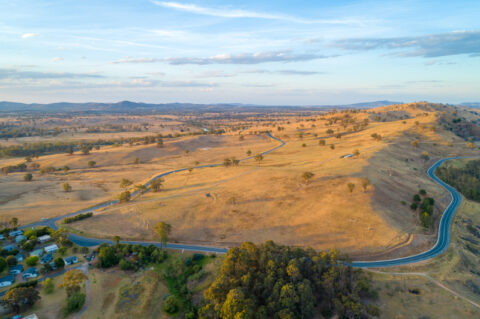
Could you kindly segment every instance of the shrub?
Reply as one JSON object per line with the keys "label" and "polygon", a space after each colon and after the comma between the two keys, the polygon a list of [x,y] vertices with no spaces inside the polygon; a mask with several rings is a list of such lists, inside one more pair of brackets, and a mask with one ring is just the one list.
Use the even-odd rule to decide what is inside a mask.
{"label": "shrub", "polygon": [[39,259],[39,257],[37,256],[31,256],[26,259],[26,263],[28,266],[32,266],[32,267],[36,265],[38,263]]}
{"label": "shrub", "polygon": [[18,262],[15,256],[11,255],[6,258],[6,261],[9,266],[13,266],[17,265],[17,261]]}
{"label": "shrub", "polygon": [[65,316],[69,314],[77,311],[80,310],[83,305],[85,301],[86,295],[82,293],[78,292],[74,293],[68,297],[67,298],[67,304],[64,310],[64,314]]}
{"label": "shrub", "polygon": [[59,257],[54,260],[54,264],[57,269],[62,268],[65,266],[65,262],[64,262],[63,258]]}
{"label": "shrub", "polygon": [[43,292],[44,290],[45,294],[49,294],[53,293],[55,287],[52,279],[51,278],[47,278],[43,283]]}
{"label": "shrub", "polygon": [[131,261],[124,259],[122,259],[119,264],[120,269],[125,270],[125,271],[134,269],[134,265]]}
{"label": "shrub", "polygon": [[175,313],[178,309],[178,304],[177,300],[175,296],[171,295],[166,298],[164,303],[163,308],[166,313],[171,314]]}

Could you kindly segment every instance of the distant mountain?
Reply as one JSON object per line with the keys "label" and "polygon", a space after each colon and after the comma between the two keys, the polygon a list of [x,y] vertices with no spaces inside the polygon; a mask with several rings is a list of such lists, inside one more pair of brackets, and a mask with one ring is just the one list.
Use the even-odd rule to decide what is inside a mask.
{"label": "distant mountain", "polygon": [[283,105],[274,106],[247,104],[232,103],[222,104],[207,104],[175,103],[153,104],[139,102],[123,101],[115,103],[99,103],[95,102],[85,103],[74,103],[62,102],[46,104],[40,104],[36,103],[30,104],[4,101],[0,103],[0,112],[96,112],[110,112],[114,113],[119,112],[125,113],[138,112],[156,112],[160,111],[167,112],[175,112],[188,111],[195,112],[208,110],[209,111],[223,112],[234,111],[269,111],[295,109],[310,110],[336,108],[367,108],[376,107],[394,104],[399,104],[400,102],[383,101],[367,102],[344,105],[325,105],[303,106],[293,106]]}
{"label": "distant mountain", "polygon": [[480,102],[462,102],[464,103],[459,103],[458,106],[464,106],[474,108],[480,108]]}

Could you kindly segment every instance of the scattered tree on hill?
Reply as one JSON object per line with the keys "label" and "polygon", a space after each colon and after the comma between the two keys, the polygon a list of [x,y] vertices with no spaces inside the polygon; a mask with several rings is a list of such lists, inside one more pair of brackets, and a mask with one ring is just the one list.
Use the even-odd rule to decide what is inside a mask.
{"label": "scattered tree on hill", "polygon": [[125,188],[132,185],[134,183],[128,179],[124,178],[122,178],[120,185],[121,188]]}
{"label": "scattered tree on hill", "polygon": [[128,191],[125,191],[121,193],[120,193],[118,198],[120,202],[126,202],[130,201],[131,197],[131,195],[130,191],[126,190]]}
{"label": "scattered tree on hill", "polygon": [[335,132],[331,129],[327,129],[326,134],[333,135],[334,133]]}
{"label": "scattered tree on hill", "polygon": [[304,142],[302,145],[302,147],[306,147],[307,146]]}
{"label": "scattered tree on hill", "polygon": [[161,190],[161,187],[164,180],[161,178],[157,178],[153,180],[150,183],[151,188],[153,192],[157,192]]}
{"label": "scattered tree on hill", "polygon": [[417,203],[421,201],[421,196],[420,198],[419,194],[415,194],[413,197],[413,202],[417,202]]}
{"label": "scattered tree on hill", "polygon": [[133,164],[139,164],[140,163],[140,159],[137,157],[136,157],[133,162]]}
{"label": "scattered tree on hill", "polygon": [[427,193],[425,189],[420,189],[419,192],[420,195],[425,196]]}
{"label": "scattered tree on hill", "polygon": [[421,153],[420,158],[424,160],[424,161],[428,161],[430,159],[429,154],[428,152],[422,152],[422,155]]}
{"label": "scattered tree on hill", "polygon": [[168,241],[169,235],[171,232],[171,225],[164,222],[159,222],[154,226],[154,230],[161,240],[161,248],[166,248],[167,243]]}
{"label": "scattered tree on hill", "polygon": [[305,182],[305,183],[309,183],[314,176],[314,173],[310,172],[307,171],[302,174],[302,177]]}
{"label": "scattered tree on hill", "polygon": [[137,184],[136,186],[135,184],[135,188],[138,192],[144,194],[142,193],[146,192],[147,188],[145,185],[141,184]]}
{"label": "scattered tree on hill", "polygon": [[89,168],[91,168],[95,167],[96,163],[95,161],[91,160],[87,162],[87,164]]}
{"label": "scattered tree on hill", "polygon": [[356,149],[353,154],[354,156],[358,157],[360,155],[360,151],[357,149]]}
{"label": "scattered tree on hill", "polygon": [[252,152],[253,151],[249,150],[246,152],[247,156],[251,156]]}
{"label": "scattered tree on hill", "polygon": [[322,140],[319,140],[319,145],[321,146],[325,146],[326,145],[326,141],[324,139],[320,139]]}
{"label": "scattered tree on hill", "polygon": [[371,181],[367,178],[369,177],[363,177],[361,180],[361,184],[364,191],[364,193],[367,189],[370,184],[371,186]]}
{"label": "scattered tree on hill", "polygon": [[411,145],[415,147],[418,147],[419,145],[419,141],[417,140],[415,140],[411,142]]}
{"label": "scattered tree on hill", "polygon": [[347,187],[350,193],[352,193],[355,187],[355,184],[353,183],[349,183],[348,182]]}
{"label": "scattered tree on hill", "polygon": [[66,173],[70,170],[69,166],[65,165],[63,168],[64,173]]}
{"label": "scattered tree on hill", "polygon": [[33,177],[34,176],[30,173],[28,173],[24,175],[24,181],[28,181],[26,182],[32,181]]}
{"label": "scattered tree on hill", "polygon": [[163,139],[161,138],[160,137],[157,141],[157,147],[159,148],[163,148],[164,146]]}
{"label": "scattered tree on hill", "polygon": [[63,186],[63,190],[66,192],[71,192],[72,190],[72,186],[68,183],[64,183]]}
{"label": "scattered tree on hill", "polygon": [[40,299],[39,292],[33,287],[19,287],[8,290],[2,300],[3,304],[10,307],[16,314],[21,312],[23,306],[32,306]]}
{"label": "scattered tree on hill", "polygon": [[263,159],[264,158],[262,154],[257,154],[256,156],[255,154],[255,159],[257,162],[261,162]]}
{"label": "scattered tree on hill", "polygon": [[81,144],[80,146],[80,150],[83,155],[87,155],[90,154],[91,149],[92,151],[93,146],[90,144]]}
{"label": "scattered tree on hill", "polygon": [[382,136],[376,133],[372,133],[371,136],[372,138],[378,141],[382,140]]}
{"label": "scattered tree on hill", "polygon": [[73,149],[74,148],[70,146],[66,148],[66,152],[68,155],[72,155],[74,153]]}
{"label": "scattered tree on hill", "polygon": [[333,151],[335,149],[335,145],[333,144],[331,144],[330,147]]}
{"label": "scattered tree on hill", "polygon": [[340,139],[342,137],[341,133],[338,133],[334,136],[338,139]]}

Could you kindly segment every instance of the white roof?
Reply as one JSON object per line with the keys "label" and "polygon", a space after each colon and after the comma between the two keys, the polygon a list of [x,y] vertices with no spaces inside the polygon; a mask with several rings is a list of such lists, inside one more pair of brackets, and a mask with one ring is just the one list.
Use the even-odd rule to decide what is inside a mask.
{"label": "white roof", "polygon": [[38,240],[47,240],[51,238],[50,235],[45,235],[38,237]]}
{"label": "white roof", "polygon": [[37,315],[36,314],[33,314],[23,317],[25,319],[38,319]]}
{"label": "white roof", "polygon": [[58,246],[55,244],[54,244],[44,247],[44,250],[47,251],[58,250]]}

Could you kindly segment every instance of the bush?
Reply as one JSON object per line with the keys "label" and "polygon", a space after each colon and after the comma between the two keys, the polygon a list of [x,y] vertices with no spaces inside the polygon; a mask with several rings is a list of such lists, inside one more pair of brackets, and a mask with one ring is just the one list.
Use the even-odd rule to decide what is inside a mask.
{"label": "bush", "polygon": [[43,286],[43,291],[46,293],[44,294],[49,294],[53,293],[55,287],[52,279],[50,278],[48,278],[44,281]]}
{"label": "bush", "polygon": [[63,223],[67,224],[70,223],[81,220],[88,218],[93,216],[93,212],[89,212],[84,214],[79,214],[71,217],[67,217],[63,219]]}
{"label": "bush", "polygon": [[69,314],[77,311],[80,310],[83,305],[85,301],[86,295],[82,293],[78,292],[77,292],[75,293],[74,293],[68,297],[67,298],[67,304],[65,309],[64,310],[64,314],[65,316]]}
{"label": "bush", "polygon": [[28,266],[32,266],[32,267],[36,265],[38,263],[39,259],[39,257],[37,256],[31,256],[26,259],[26,263]]}
{"label": "bush", "polygon": [[6,258],[6,261],[9,266],[13,266],[17,265],[17,261],[18,262],[15,256],[11,255]]}
{"label": "bush", "polygon": [[6,258],[0,257],[0,273],[4,271],[7,267],[7,263],[5,259]]}
{"label": "bush", "polygon": [[123,259],[122,259],[119,264],[120,269],[125,270],[125,271],[134,269],[134,265],[131,261]]}
{"label": "bush", "polygon": [[63,258],[59,257],[54,260],[54,264],[57,269],[62,268],[65,266],[65,262],[64,262]]}
{"label": "bush", "polygon": [[177,300],[175,296],[171,295],[166,298],[163,307],[164,311],[169,314],[172,314],[178,311],[178,304]]}
{"label": "bush", "polygon": [[33,288],[37,286],[38,282],[37,280],[29,280],[29,281],[18,283],[8,289],[10,290],[18,288],[28,288],[32,287]]}

